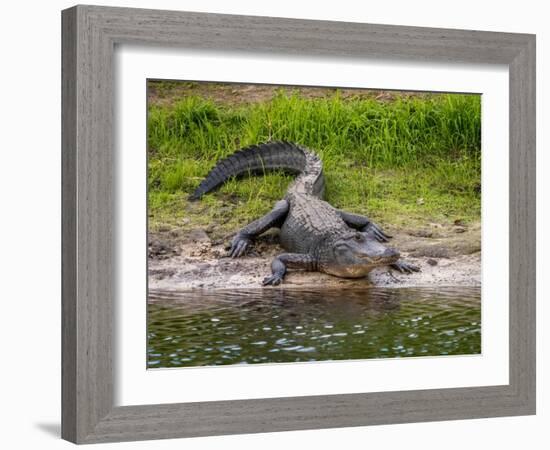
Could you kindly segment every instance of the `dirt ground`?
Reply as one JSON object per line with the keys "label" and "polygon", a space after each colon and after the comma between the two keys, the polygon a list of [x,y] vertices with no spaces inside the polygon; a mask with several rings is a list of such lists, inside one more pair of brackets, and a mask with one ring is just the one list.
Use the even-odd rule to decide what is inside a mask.
{"label": "dirt ground", "polygon": [[303,98],[325,98],[334,94],[337,90],[343,99],[352,98],[367,98],[374,99],[380,102],[391,102],[397,98],[425,96],[429,93],[398,91],[340,88],[307,87],[291,86],[277,86],[266,84],[214,83],[202,82],[165,82],[150,80],[148,84],[148,101],[151,106],[172,106],[176,101],[191,95],[195,95],[210,99],[215,102],[236,106],[249,103],[254,103],[271,100],[279,89],[289,95],[294,93]]}
{"label": "dirt ground", "polygon": [[[420,229],[402,230],[389,230],[394,236],[388,245],[399,250],[404,259],[421,267],[421,272],[412,274],[402,274],[386,267],[378,268],[372,271],[367,278],[350,280],[319,273],[289,271],[283,284],[274,288],[332,287],[371,286],[405,287],[416,286],[477,286],[481,284],[481,231],[479,223],[467,226],[461,223],[450,225],[431,223]],[[273,230],[260,237],[247,255],[237,259],[225,257],[231,237],[223,239],[212,239],[208,230],[196,229],[181,236],[175,230],[149,234],[149,289],[176,290],[194,288],[260,288],[262,279],[270,273],[270,265],[273,257],[285,251],[278,245],[278,231]]]}

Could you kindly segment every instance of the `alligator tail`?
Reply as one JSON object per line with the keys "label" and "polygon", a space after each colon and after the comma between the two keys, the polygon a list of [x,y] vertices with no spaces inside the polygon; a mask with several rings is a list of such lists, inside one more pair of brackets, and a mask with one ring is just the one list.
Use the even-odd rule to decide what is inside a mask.
{"label": "alligator tail", "polygon": [[193,200],[198,200],[205,194],[221,186],[225,181],[234,176],[239,176],[257,174],[262,174],[268,171],[279,169],[296,174],[300,174],[292,186],[305,186],[308,192],[321,197],[324,187],[320,160],[315,154],[297,144],[281,141],[275,141],[257,145],[253,145],[240,150],[226,158],[219,161],[188,199]]}

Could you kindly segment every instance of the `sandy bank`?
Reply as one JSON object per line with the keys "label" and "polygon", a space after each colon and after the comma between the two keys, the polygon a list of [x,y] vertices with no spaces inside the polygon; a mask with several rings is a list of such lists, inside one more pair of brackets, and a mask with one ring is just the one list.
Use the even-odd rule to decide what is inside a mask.
{"label": "sandy bank", "polygon": [[[458,224],[445,226],[438,224],[427,224],[425,228],[412,230],[392,230],[394,237],[389,244],[398,249],[405,259],[421,267],[421,272],[407,275],[385,267],[376,269],[365,279],[341,279],[320,273],[300,272],[289,272],[281,286],[265,288],[269,289],[315,287],[356,287],[369,285],[395,287],[426,286],[477,286],[481,284],[480,224],[469,226]],[[173,233],[158,233],[149,235],[149,256],[148,261],[149,285],[150,289],[176,290],[194,288],[260,288],[262,279],[270,273],[270,264],[274,256],[285,251],[278,245],[277,232],[270,232],[258,239],[252,251],[244,258],[234,259],[225,257],[227,245],[231,237],[213,241],[205,230],[197,229],[183,236]]]}

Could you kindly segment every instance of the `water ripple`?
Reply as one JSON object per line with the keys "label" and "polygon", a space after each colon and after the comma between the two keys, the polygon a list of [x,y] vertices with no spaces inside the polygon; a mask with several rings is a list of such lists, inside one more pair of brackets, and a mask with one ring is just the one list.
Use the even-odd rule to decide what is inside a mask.
{"label": "water ripple", "polygon": [[183,292],[150,292],[148,308],[148,368],[234,364],[357,359],[470,354],[481,353],[481,324],[480,289],[476,287],[441,288],[405,288],[401,289],[373,288],[354,290],[295,291],[280,289],[248,290],[199,290]]}

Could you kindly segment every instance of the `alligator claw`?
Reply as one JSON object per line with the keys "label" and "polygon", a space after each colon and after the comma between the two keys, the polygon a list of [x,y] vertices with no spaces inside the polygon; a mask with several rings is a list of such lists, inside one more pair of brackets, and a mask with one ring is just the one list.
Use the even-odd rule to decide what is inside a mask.
{"label": "alligator claw", "polygon": [[369,224],[364,227],[363,232],[365,232],[371,234],[374,238],[380,242],[388,242],[388,241],[392,236],[384,232],[379,226],[372,222],[369,223]]}
{"label": "alligator claw", "polygon": [[420,267],[414,265],[406,262],[404,261],[398,261],[395,263],[389,266],[395,269],[402,273],[406,273],[411,274],[414,272],[418,272],[420,271]]}
{"label": "alligator claw", "polygon": [[281,283],[283,278],[280,276],[275,274],[273,275],[272,275],[263,279],[262,284],[263,285],[273,285],[273,286],[277,285]]}
{"label": "alligator claw", "polygon": [[387,242],[388,240],[388,239],[384,233],[379,230],[375,229],[374,230],[374,234],[378,241],[383,242]]}
{"label": "alligator claw", "polygon": [[231,247],[229,251],[228,256],[232,258],[241,257],[245,253],[247,249],[251,244],[251,240],[245,237],[237,235],[233,240]]}

